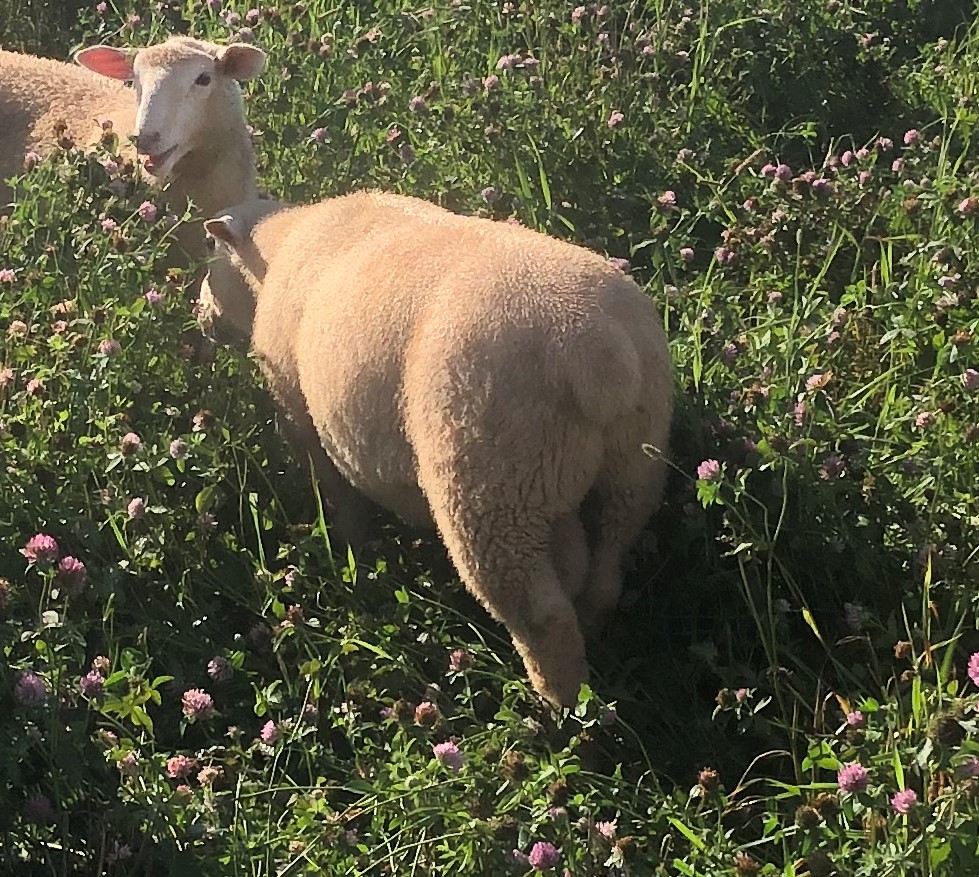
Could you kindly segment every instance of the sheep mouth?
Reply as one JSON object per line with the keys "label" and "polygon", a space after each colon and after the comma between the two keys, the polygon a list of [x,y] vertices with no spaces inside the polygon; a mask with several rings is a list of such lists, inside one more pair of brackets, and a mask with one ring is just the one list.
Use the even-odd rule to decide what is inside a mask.
{"label": "sheep mouth", "polygon": [[163,152],[152,155],[147,155],[143,161],[143,167],[149,173],[155,176],[161,176],[165,175],[165,168],[170,159],[177,150],[177,146],[173,146]]}

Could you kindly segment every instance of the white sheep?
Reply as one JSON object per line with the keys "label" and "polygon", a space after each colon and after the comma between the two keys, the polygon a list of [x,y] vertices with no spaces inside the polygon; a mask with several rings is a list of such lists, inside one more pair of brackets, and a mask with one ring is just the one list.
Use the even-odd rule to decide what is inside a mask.
{"label": "white sheep", "polygon": [[573,704],[588,674],[581,626],[599,624],[613,609],[621,592],[621,560],[662,497],[666,460],[643,452],[646,442],[666,452],[672,405],[672,368],[663,327],[654,304],[630,278],[590,251],[521,227],[457,215],[415,198],[360,192],[300,208],[269,201],[252,201],[204,223],[216,251],[201,291],[201,308],[216,329],[229,328],[252,345],[301,449],[312,454],[337,527],[355,529],[366,496],[412,525],[436,525],[466,586],[510,632],[536,690],[555,704]]}
{"label": "white sheep", "polygon": [[[130,50],[99,46],[81,49],[74,58],[85,70],[68,63],[0,50],[0,207],[10,201],[11,192],[2,180],[22,172],[25,153],[49,151],[56,141],[56,124],[66,121],[69,134],[83,149],[97,144],[103,134],[102,119],[110,119],[124,155],[135,158],[135,150],[144,157],[143,166],[154,185],[167,186],[166,199],[172,210],[183,213],[189,197],[206,217],[256,196],[254,155],[238,82],[254,78],[263,68],[266,54],[258,47],[242,44],[223,46],[178,35],[152,47]],[[203,234],[199,228],[183,232],[180,242],[195,255],[203,252]]]}

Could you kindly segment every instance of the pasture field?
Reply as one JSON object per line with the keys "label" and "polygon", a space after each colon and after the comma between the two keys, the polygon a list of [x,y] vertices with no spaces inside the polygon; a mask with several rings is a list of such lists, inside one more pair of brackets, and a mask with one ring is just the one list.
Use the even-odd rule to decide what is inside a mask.
{"label": "pasture field", "polygon": [[298,202],[369,187],[419,195],[458,211],[523,223],[621,260],[661,309],[676,368],[677,404],[667,499],[634,550],[618,617],[590,653],[592,680],[573,711],[555,715],[530,690],[508,637],[463,590],[437,541],[382,521],[377,539],[356,558],[334,552],[307,465],[285,446],[253,360],[203,339],[192,310],[190,273],[165,268],[177,218],[144,206],[159,195],[103,154],[64,148],[24,170],[0,235],[0,874],[61,875],[554,875],[869,877],[979,874],[979,42],[967,0],[648,0],[580,6],[555,0],[303,1],[298,3],[0,0],[0,46],[65,59],[82,44],[145,45],[173,33],[257,43],[270,54],[264,75],[244,87],[264,189]]}

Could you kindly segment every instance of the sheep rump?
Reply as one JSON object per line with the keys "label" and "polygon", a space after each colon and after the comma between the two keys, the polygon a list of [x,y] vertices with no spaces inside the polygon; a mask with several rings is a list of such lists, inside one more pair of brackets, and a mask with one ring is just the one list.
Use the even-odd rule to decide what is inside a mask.
{"label": "sheep rump", "polygon": [[663,489],[666,461],[643,452],[645,442],[666,452],[672,404],[672,370],[663,329],[654,305],[633,281],[592,252],[523,228],[455,214],[411,197],[361,192],[303,207],[251,201],[204,225],[221,242],[202,291],[202,306],[221,327],[229,323],[250,340],[299,447],[310,452],[341,535],[353,535],[362,521],[365,496],[414,525],[436,525],[467,588],[509,630],[536,690],[555,704],[573,704],[588,675],[582,627],[601,623],[619,600],[622,557],[657,506]]}

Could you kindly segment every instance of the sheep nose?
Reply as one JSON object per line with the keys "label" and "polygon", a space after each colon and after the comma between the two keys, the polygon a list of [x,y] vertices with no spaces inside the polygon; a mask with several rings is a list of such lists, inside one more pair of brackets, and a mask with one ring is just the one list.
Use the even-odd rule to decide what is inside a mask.
{"label": "sheep nose", "polygon": [[140,152],[147,154],[153,154],[155,150],[159,145],[161,137],[158,132],[149,133],[141,132],[132,135],[130,139]]}

